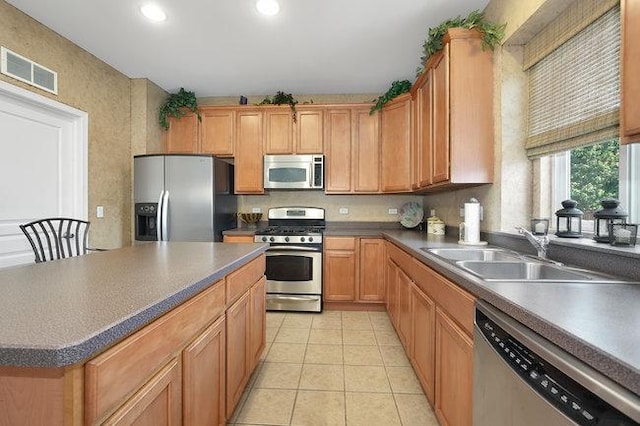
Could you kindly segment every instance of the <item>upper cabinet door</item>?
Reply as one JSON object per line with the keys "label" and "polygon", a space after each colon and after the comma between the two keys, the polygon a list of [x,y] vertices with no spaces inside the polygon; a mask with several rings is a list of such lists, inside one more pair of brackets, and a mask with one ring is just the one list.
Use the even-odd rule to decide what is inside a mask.
{"label": "upper cabinet door", "polygon": [[319,154],[323,152],[323,121],[324,113],[322,109],[318,108],[312,108],[297,107],[297,122],[295,128],[295,137],[296,153],[301,154]]}
{"label": "upper cabinet door", "polygon": [[411,159],[411,97],[408,93],[398,97],[384,106],[381,115],[381,161],[382,165],[381,178],[381,187],[383,192],[407,192],[411,191],[412,164]]}
{"label": "upper cabinet door", "polygon": [[640,0],[621,0],[622,23],[621,56],[621,137],[623,143],[640,141],[640,77],[640,45],[638,41],[640,37]]}
{"label": "upper cabinet door", "polygon": [[166,153],[198,153],[198,119],[196,115],[192,113],[187,113],[179,119],[172,117],[169,118],[169,129],[166,134]]}
{"label": "upper cabinet door", "polygon": [[415,107],[414,114],[415,118],[414,153],[414,177],[417,188],[422,188],[426,187],[432,183],[433,133],[433,79],[433,69],[428,69],[425,73],[421,82],[415,93]]}
{"label": "upper cabinet door", "polygon": [[293,120],[291,108],[287,106],[270,109],[265,112],[265,135],[264,148],[265,154],[294,154],[293,137]]}
{"label": "upper cabinet door", "polygon": [[352,113],[350,109],[326,110],[325,127],[325,192],[329,193],[333,192],[342,193],[351,191],[351,158],[352,124]]}
{"label": "upper cabinet door", "polygon": [[246,110],[237,113],[236,132],[235,165],[234,169],[236,193],[264,193],[263,178],[263,157],[262,148],[263,126],[263,112],[254,110]]}
{"label": "upper cabinet door", "polygon": [[432,85],[433,89],[433,112],[432,167],[432,182],[437,183],[449,180],[450,161],[449,116],[449,45],[447,44],[440,55],[435,61],[435,65],[432,72],[433,81]]}
{"label": "upper cabinet door", "polygon": [[204,153],[230,157],[234,155],[235,123],[235,110],[227,108],[213,108],[203,107],[201,110],[202,121],[200,125],[201,143],[200,152]]}
{"label": "upper cabinet door", "polygon": [[375,193],[380,191],[380,157],[379,134],[379,113],[370,114],[370,106],[363,109],[354,110],[354,139],[353,154],[354,192],[367,193]]}

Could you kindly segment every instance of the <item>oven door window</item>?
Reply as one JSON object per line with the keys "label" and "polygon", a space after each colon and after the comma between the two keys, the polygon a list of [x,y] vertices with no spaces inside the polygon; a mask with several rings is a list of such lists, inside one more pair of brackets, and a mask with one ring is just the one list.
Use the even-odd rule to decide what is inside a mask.
{"label": "oven door window", "polygon": [[308,256],[298,255],[273,255],[267,257],[266,268],[266,276],[268,280],[281,281],[311,281],[313,278],[313,258]]}
{"label": "oven door window", "polygon": [[302,167],[278,167],[269,169],[269,182],[287,183],[291,183],[308,182],[307,169]]}

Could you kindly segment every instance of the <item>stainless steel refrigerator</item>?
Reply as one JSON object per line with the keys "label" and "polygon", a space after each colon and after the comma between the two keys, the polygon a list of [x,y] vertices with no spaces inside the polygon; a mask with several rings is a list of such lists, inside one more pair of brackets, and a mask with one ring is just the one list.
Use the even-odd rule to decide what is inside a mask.
{"label": "stainless steel refrigerator", "polygon": [[237,200],[233,190],[233,165],[209,155],[169,154],[171,155],[143,155],[134,157],[135,239],[143,241],[222,241],[222,231],[236,227]]}

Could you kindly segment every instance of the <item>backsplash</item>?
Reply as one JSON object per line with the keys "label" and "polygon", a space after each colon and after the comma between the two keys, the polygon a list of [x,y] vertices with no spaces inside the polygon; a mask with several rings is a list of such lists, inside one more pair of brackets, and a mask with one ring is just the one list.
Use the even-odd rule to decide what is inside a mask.
{"label": "backsplash", "polygon": [[[338,221],[342,222],[357,221],[393,222],[399,221],[397,214],[388,214],[388,209],[394,208],[399,210],[406,202],[413,201],[422,202],[423,196],[406,195],[327,195],[321,191],[271,191],[263,195],[251,195],[239,196],[238,203],[238,212],[251,212],[253,208],[261,208],[264,215],[263,220],[266,220],[266,214],[269,207],[294,206],[317,207],[326,208],[326,221]],[[342,208],[349,209],[347,214],[339,213]]]}

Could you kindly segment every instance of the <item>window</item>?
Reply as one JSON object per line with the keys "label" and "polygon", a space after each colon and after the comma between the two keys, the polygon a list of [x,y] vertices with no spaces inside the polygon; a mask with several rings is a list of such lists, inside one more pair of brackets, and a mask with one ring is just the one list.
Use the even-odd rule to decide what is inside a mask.
{"label": "window", "polygon": [[[551,223],[555,225],[555,211],[561,208],[561,201],[572,198],[578,202],[578,208],[584,212],[582,231],[593,231],[593,213],[601,208],[600,201],[606,198],[617,198],[629,213],[629,222],[640,220],[640,202],[634,192],[640,187],[636,170],[640,165],[638,149],[632,146],[621,146],[619,142],[619,114],[620,10],[616,1],[590,1],[574,3],[525,47],[525,64],[529,77],[529,103],[528,136],[526,144],[527,155],[533,160],[539,161],[539,205],[533,207],[537,213],[552,218]],[[573,24],[576,28],[567,31]]]}

